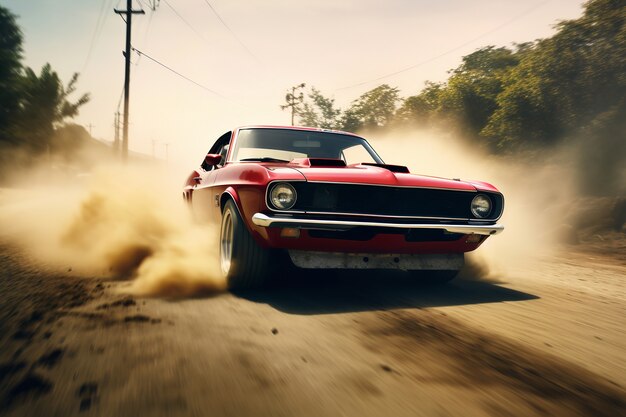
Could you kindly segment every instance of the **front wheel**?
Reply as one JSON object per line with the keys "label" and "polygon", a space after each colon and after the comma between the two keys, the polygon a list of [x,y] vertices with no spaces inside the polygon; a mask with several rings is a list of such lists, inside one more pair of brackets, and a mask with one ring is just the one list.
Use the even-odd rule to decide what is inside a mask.
{"label": "front wheel", "polygon": [[222,273],[226,280],[229,289],[247,289],[260,287],[267,283],[269,277],[270,259],[270,251],[258,246],[248,231],[233,201],[229,200],[225,205],[222,214],[220,237],[220,265]]}

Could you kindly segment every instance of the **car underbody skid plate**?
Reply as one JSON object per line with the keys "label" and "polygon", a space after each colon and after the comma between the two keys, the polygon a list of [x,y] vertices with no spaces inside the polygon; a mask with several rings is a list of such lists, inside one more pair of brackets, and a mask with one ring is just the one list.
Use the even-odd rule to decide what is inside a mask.
{"label": "car underbody skid plate", "polygon": [[373,254],[351,253],[304,251],[288,250],[292,261],[297,267],[311,269],[387,269],[412,270],[460,270],[464,264],[464,254],[460,253],[448,254]]}

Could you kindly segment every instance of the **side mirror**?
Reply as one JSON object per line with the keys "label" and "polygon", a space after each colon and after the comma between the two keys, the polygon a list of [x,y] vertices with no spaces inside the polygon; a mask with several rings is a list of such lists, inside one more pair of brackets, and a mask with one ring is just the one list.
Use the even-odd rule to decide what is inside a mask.
{"label": "side mirror", "polygon": [[205,164],[209,166],[213,166],[217,165],[221,162],[222,158],[222,154],[207,154],[205,158]]}

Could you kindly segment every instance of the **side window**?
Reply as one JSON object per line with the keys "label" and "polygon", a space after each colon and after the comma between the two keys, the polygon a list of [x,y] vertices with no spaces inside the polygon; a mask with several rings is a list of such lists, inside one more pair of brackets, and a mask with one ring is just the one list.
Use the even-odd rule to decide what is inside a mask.
{"label": "side window", "polygon": [[208,153],[211,154],[218,154],[222,155],[222,159],[220,163],[216,166],[211,166],[207,165],[203,158],[201,166],[205,171],[209,171],[216,168],[220,168],[224,165],[228,151],[232,132],[227,132],[220,137],[211,148]]}
{"label": "side window", "polygon": [[228,153],[229,147],[229,143],[226,143],[219,149],[217,153],[219,153],[222,157],[221,162],[216,166],[219,168],[223,167],[226,161],[226,160]]}

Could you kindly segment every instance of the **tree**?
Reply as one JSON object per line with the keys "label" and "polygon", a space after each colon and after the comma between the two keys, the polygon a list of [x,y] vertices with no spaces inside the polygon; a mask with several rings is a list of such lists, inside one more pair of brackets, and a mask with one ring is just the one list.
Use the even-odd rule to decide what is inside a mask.
{"label": "tree", "polygon": [[388,125],[394,117],[398,102],[400,101],[399,90],[386,84],[384,84],[365,93],[355,100],[344,114],[340,123],[343,130],[354,131],[365,129],[380,128]]}
{"label": "tree", "polygon": [[327,129],[334,129],[338,128],[338,122],[341,110],[334,106],[334,99],[330,99],[323,96],[320,91],[313,87],[307,97],[312,101],[305,101],[299,113],[300,123],[302,125],[312,127],[317,127]]}
{"label": "tree", "polygon": [[452,71],[452,75],[439,95],[439,104],[438,111],[439,115],[454,122],[465,136],[472,137],[477,137],[497,108],[497,96],[502,90],[503,78],[520,62],[514,51],[504,47],[486,46],[464,57],[460,66]]}
{"label": "tree", "polygon": [[351,132],[356,132],[362,129],[364,125],[360,113],[359,115],[354,108],[350,108],[344,111],[339,123],[340,130]]}
{"label": "tree", "polygon": [[521,44],[516,51],[503,47],[487,46],[463,57],[461,65],[450,71],[451,75],[447,82],[441,83],[426,82],[425,88],[417,95],[411,96],[404,100],[396,115],[397,122],[404,124],[416,124],[420,125],[429,124],[435,121],[444,121],[448,127],[452,126],[468,137],[477,137],[497,107],[496,98],[502,90],[502,79],[510,70],[518,64],[520,51],[527,48],[529,44]]}
{"label": "tree", "polygon": [[[496,48],[495,46],[491,45],[479,49],[472,53],[462,58],[462,63],[459,67],[452,71],[454,75],[459,74],[464,75],[475,74],[479,76],[483,76],[501,70],[505,70],[518,64],[519,60],[514,51],[505,47]],[[518,45],[518,50],[524,50],[530,47],[528,43]]]}
{"label": "tree", "polygon": [[78,114],[78,109],[89,101],[89,94],[84,94],[76,102],[71,102],[67,99],[74,92],[78,77],[77,72],[73,75],[68,85],[64,87],[56,72],[52,70],[50,64],[45,64],[38,76],[31,68],[26,68],[20,82],[20,90],[21,94],[15,129],[15,135],[24,145],[28,145],[35,150],[42,150],[47,148],[54,132],[55,128],[59,127],[65,119],[73,117]]}
{"label": "tree", "polygon": [[[497,99],[497,109],[491,117],[482,134],[491,138],[502,147],[514,143],[552,144],[594,124],[594,120],[600,115],[612,114],[617,118],[625,118],[625,114],[610,109],[619,108],[626,95],[626,6],[621,0],[593,0],[586,3],[584,15],[577,19],[559,23],[557,32],[553,37],[539,41],[524,53],[518,66],[505,78],[503,89]],[[613,123],[603,116],[603,123]]]}
{"label": "tree", "polygon": [[11,137],[9,132],[12,121],[14,118],[18,107],[19,95],[18,86],[22,68],[21,62],[22,56],[22,35],[20,30],[16,23],[14,15],[9,12],[6,8],[0,6],[0,143],[10,141]]}
{"label": "tree", "polygon": [[55,129],[61,125],[66,119],[75,116],[81,106],[88,102],[89,98],[88,94],[84,94],[74,102],[69,101],[69,97],[75,90],[79,74],[74,74],[67,86],[63,85],[57,74],[49,64],[44,65],[38,76],[32,69],[22,67],[22,35],[15,18],[6,8],[0,6],[0,143],[12,146],[26,146],[33,150],[41,150],[48,149]]}
{"label": "tree", "polygon": [[418,95],[408,97],[403,101],[401,106],[396,113],[396,122],[403,124],[407,124],[426,125],[430,123],[440,105],[440,95],[444,84],[427,81],[424,88]]}

